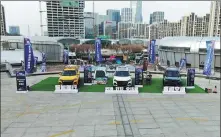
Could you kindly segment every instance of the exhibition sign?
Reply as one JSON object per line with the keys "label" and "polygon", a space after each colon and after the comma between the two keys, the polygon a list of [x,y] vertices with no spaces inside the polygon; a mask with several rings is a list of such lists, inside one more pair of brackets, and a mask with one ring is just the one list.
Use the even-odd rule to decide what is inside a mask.
{"label": "exhibition sign", "polygon": [[102,62],[103,58],[102,60],[101,49],[101,39],[100,38],[96,38],[95,43],[95,56],[96,62]]}
{"label": "exhibition sign", "polygon": [[24,57],[25,71],[27,73],[33,73],[35,60],[34,57],[34,55],[31,42],[30,43],[30,39],[26,38],[24,38]]}
{"label": "exhibition sign", "polygon": [[163,94],[172,95],[181,95],[186,94],[185,87],[171,87],[165,86],[162,92]]}
{"label": "exhibition sign", "polygon": [[207,51],[207,53],[204,67],[203,74],[209,76],[211,75],[211,68],[214,55],[214,51],[215,41],[206,41]]}
{"label": "exhibition sign", "polygon": [[189,69],[188,68],[187,77],[187,88],[194,88],[195,74],[195,69],[193,68]]}
{"label": "exhibition sign", "polygon": [[68,50],[64,50],[63,55],[63,60],[64,64],[68,64],[68,59],[69,51]]}
{"label": "exhibition sign", "polygon": [[55,89],[54,93],[78,93],[78,90],[77,85],[55,85]]}
{"label": "exhibition sign", "polygon": [[27,93],[28,92],[27,89],[26,79],[26,75],[25,71],[17,71],[16,74],[16,81],[17,89],[16,93]]}
{"label": "exhibition sign", "polygon": [[92,72],[92,67],[90,66],[84,66],[84,85],[92,85],[92,79],[93,81]]}
{"label": "exhibition sign", "polygon": [[143,72],[142,68],[135,68],[135,86],[138,87],[143,87]]}
{"label": "exhibition sign", "polygon": [[115,89],[112,87],[105,87],[105,94],[139,94],[138,87],[126,87],[126,89],[123,87],[116,87]]}
{"label": "exhibition sign", "polygon": [[152,40],[150,41],[149,54],[150,54],[149,59],[150,63],[154,64],[155,62],[155,48],[156,40]]}

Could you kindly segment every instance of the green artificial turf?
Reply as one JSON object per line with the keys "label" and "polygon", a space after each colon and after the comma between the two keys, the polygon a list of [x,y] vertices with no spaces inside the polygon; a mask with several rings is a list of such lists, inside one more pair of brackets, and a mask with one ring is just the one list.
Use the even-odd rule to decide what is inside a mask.
{"label": "green artificial turf", "polygon": [[58,79],[60,78],[56,77],[49,77],[45,79],[34,85],[30,87],[31,89],[31,91],[54,91],[55,89],[55,85],[59,84],[58,83]]}
{"label": "green artificial turf", "polygon": [[[58,77],[49,77],[32,86],[31,87],[31,91],[49,91],[53,92],[55,89],[55,85],[59,84],[58,83]],[[162,93],[163,87],[162,78],[152,78],[152,84],[150,85],[144,85],[143,88],[139,88],[139,92],[142,93]],[[82,78],[81,83],[79,91],[82,92],[103,92],[105,91],[105,87],[110,87],[112,86],[112,82],[113,78],[109,78],[108,81],[109,82],[105,85],[83,85],[83,80]],[[196,84],[194,89],[186,89],[186,92],[189,93],[206,93],[202,88],[197,85]],[[183,79],[182,84],[183,82],[183,86],[186,86],[186,79]]]}

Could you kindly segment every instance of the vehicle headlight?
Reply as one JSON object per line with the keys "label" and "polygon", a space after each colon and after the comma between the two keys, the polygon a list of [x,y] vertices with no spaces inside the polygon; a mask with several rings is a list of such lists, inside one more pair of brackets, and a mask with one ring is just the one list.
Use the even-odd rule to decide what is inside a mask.
{"label": "vehicle headlight", "polygon": [[128,82],[131,82],[132,80],[133,79],[129,79]]}
{"label": "vehicle headlight", "polygon": [[74,78],[73,81],[76,81],[77,79],[78,78]]}

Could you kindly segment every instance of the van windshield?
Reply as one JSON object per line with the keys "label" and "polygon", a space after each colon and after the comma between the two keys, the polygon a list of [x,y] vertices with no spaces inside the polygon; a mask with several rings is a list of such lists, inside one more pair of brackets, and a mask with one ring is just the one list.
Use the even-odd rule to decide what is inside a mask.
{"label": "van windshield", "polygon": [[174,71],[168,70],[167,72],[166,70],[165,76],[168,77],[179,77],[180,75],[178,71]]}

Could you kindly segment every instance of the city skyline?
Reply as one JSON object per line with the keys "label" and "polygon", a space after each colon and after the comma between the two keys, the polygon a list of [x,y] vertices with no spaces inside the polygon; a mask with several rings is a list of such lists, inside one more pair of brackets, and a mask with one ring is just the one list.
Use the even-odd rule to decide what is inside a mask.
{"label": "city skyline", "polygon": [[[36,35],[34,34],[40,35],[40,22],[39,3],[38,1],[26,2],[22,1],[18,2],[9,2],[3,1],[2,4],[5,8],[6,23],[7,33],[8,31],[8,27],[13,25],[20,26],[20,30],[22,35],[28,35],[28,26],[30,29],[30,35]],[[165,19],[169,20],[170,21],[177,21],[181,19],[183,15],[184,16],[190,13],[190,12],[194,12],[199,16],[203,16],[208,13],[210,13],[210,1],[205,2],[205,1],[201,2],[197,1],[181,1],[177,2],[173,1],[174,2],[168,1],[163,2],[157,1],[158,2],[148,1],[143,1],[143,11],[142,9],[143,18],[144,22],[149,23],[149,17],[152,12],[157,11],[161,11],[165,12]],[[121,10],[121,8],[131,7],[130,6],[130,1],[95,1],[95,12],[101,15],[105,15],[107,9],[114,9]],[[84,11],[87,12],[91,12],[92,10],[92,1],[86,1],[85,3],[85,7]],[[43,24],[46,24],[46,15],[47,14],[43,15]],[[46,7],[42,6],[44,11],[45,9],[46,11]],[[47,30],[45,26],[43,31]],[[195,8],[196,6],[199,7],[199,6],[202,8]],[[98,7],[101,3],[102,7]],[[29,18],[24,18],[24,17],[28,17]],[[16,15],[15,13],[16,10]]]}

